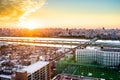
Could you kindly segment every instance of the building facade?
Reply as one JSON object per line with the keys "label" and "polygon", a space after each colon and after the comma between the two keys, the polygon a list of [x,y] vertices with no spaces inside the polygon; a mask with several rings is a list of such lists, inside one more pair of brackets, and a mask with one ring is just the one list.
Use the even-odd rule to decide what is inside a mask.
{"label": "building facade", "polygon": [[84,49],[77,49],[76,52],[76,61],[82,64],[97,64],[105,66],[120,66],[120,51],[118,49],[106,48],[102,49],[104,48],[100,49],[102,48],[90,48],[92,49],[88,48],[90,49],[86,48]]}

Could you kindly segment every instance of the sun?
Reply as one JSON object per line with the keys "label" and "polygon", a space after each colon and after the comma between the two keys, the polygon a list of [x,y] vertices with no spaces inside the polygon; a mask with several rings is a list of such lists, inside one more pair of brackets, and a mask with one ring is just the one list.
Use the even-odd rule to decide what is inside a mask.
{"label": "sun", "polygon": [[23,21],[19,23],[20,26],[24,28],[33,29],[40,28],[42,25],[39,21],[35,20],[29,20],[27,21]]}

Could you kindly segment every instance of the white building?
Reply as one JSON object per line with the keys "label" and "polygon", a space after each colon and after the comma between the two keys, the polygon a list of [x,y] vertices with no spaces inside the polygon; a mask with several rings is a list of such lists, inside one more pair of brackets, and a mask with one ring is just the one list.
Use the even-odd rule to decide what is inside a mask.
{"label": "white building", "polygon": [[92,47],[88,47],[84,49],[77,49],[76,52],[76,61],[81,63],[84,64],[93,64],[91,63],[95,64],[98,64],[106,66],[119,66],[120,64],[120,49],[118,48],[110,48],[106,47],[106,48]]}

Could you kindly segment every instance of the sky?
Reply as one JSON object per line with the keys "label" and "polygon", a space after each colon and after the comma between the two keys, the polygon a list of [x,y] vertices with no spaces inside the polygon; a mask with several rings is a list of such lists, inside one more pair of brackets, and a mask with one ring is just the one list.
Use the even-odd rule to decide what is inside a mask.
{"label": "sky", "polygon": [[[35,2],[34,4],[34,0],[30,1],[25,1],[23,2],[25,3],[23,7],[19,2],[21,2],[22,4],[21,0],[16,0],[19,1],[16,4],[13,2],[11,2],[15,4],[15,5],[11,5],[11,4],[9,1],[6,5],[6,1],[5,4],[2,4],[4,0],[1,0],[0,3],[0,23],[6,23],[5,19],[9,19],[8,20],[7,22],[14,23],[15,20],[16,22],[16,18],[20,17],[20,19],[23,14],[25,19],[23,19],[21,20],[23,25],[26,23],[30,25],[29,22],[30,24],[34,20],[33,22],[39,22],[34,24],[39,24],[39,27],[44,27],[67,28],[103,28],[101,27],[110,28],[120,28],[120,0],[35,0]],[[38,4],[37,5],[36,1],[43,1]],[[44,1],[44,5],[42,4]],[[36,7],[35,9],[34,11],[34,7]],[[15,0],[14,0],[12,1],[17,1]],[[29,23],[27,23],[28,20]],[[19,7],[18,4],[18,3],[19,3]],[[39,5],[40,3],[40,7]],[[39,10],[38,8],[39,6]],[[26,12],[27,10],[28,12]],[[25,14],[27,13],[27,15]],[[31,21],[29,21],[30,19]],[[34,5],[31,5],[32,4]],[[1,21],[2,20],[4,21]]]}
{"label": "sky", "polygon": [[44,24],[44,26],[55,27],[61,27],[78,28],[99,28],[103,27],[108,28],[119,28],[120,26],[120,0],[46,0],[46,2],[44,6],[37,12],[39,13],[34,14],[34,18],[35,16],[40,19],[41,19],[41,24]]}

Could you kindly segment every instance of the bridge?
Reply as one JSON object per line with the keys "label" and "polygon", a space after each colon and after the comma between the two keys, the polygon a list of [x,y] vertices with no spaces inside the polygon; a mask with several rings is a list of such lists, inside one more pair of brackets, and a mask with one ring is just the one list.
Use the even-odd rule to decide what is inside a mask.
{"label": "bridge", "polygon": [[[62,45],[62,46],[66,45],[73,46],[77,46],[81,44],[82,45],[87,45],[92,43],[92,45],[102,46],[106,47],[110,46],[111,47],[119,47],[120,49],[120,44],[108,43],[106,43],[106,40],[103,40],[103,42],[99,42],[99,40],[96,41],[98,42],[95,42],[93,41],[97,39],[95,38],[93,39],[89,41],[90,40],[83,39],[85,40],[75,39],[70,39],[56,38],[40,38],[34,37],[36,38],[28,37],[0,37],[0,42],[9,42],[13,43],[11,42],[15,43],[13,42],[18,43],[29,43],[40,44],[44,44],[48,45],[46,44],[58,45]],[[108,41],[109,43],[109,40]]]}
{"label": "bridge", "polygon": [[59,39],[55,38],[57,39],[51,38],[31,38],[17,37],[0,37],[0,41],[3,42],[12,42],[21,43],[19,42],[24,43],[31,43],[44,44],[55,44],[68,45],[76,45],[83,44],[86,42],[84,41],[75,41],[71,39]]}

